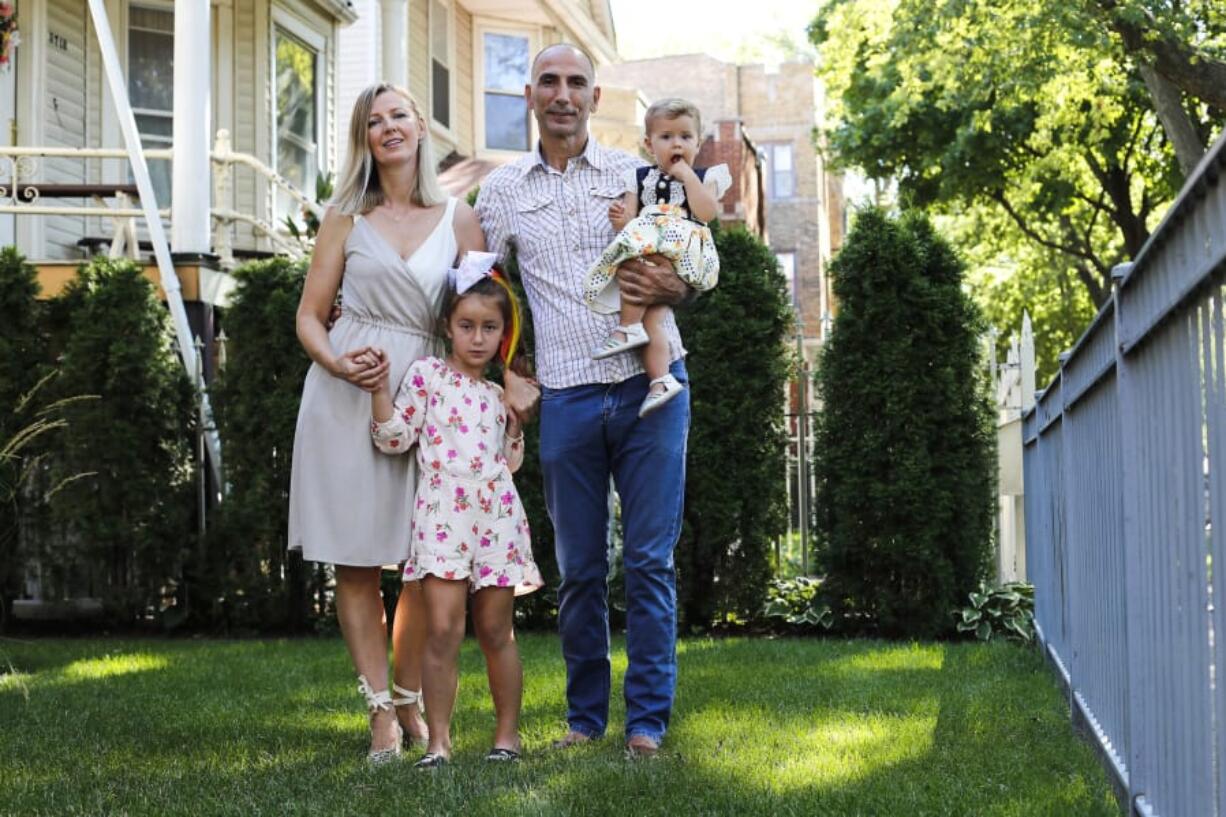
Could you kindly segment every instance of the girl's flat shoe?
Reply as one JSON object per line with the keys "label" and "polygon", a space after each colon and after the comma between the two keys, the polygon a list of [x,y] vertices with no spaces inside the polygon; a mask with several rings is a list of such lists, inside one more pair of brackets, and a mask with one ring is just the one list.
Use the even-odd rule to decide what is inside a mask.
{"label": "girl's flat shoe", "polygon": [[[658,409],[683,391],[685,387],[670,373],[669,373],[650,381],[649,391],[640,408],[639,417],[644,417]],[[650,387],[657,384],[663,385],[663,390],[656,392],[651,391]]]}
{"label": "girl's flat shoe", "polygon": [[447,765],[449,761],[446,756],[436,753],[427,753],[413,764],[414,769],[429,770],[436,769]]}
{"label": "girl's flat shoe", "polygon": [[[591,355],[593,360],[601,360],[646,345],[650,340],[642,323],[638,322],[630,325],[619,326],[598,346],[594,349]],[[623,335],[622,340],[615,337],[617,331]]]}
{"label": "girl's flat shoe", "polygon": [[485,757],[486,762],[518,762],[521,758],[521,752],[506,748],[496,747],[490,750]]}

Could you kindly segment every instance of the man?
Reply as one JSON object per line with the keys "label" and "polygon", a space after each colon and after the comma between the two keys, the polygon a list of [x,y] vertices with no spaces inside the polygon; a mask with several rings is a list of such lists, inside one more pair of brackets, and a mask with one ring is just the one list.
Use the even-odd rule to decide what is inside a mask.
{"label": "man", "polygon": [[[676,600],[673,550],[680,532],[689,413],[689,390],[641,420],[637,413],[649,386],[638,355],[624,354],[595,362],[590,352],[617,323],[617,316],[597,315],[583,303],[583,285],[587,271],[615,235],[606,211],[626,190],[626,175],[643,162],[626,153],[601,147],[589,135],[588,122],[600,99],[592,61],[575,46],[561,44],[548,47],[535,57],[525,96],[539,124],[539,150],[489,174],[475,206],[490,249],[502,258],[513,245],[534,320],[541,421],[540,453],[548,510],[555,529],[557,558],[562,578],[559,593],[559,627],[567,669],[568,731],[554,746],[568,747],[602,736],[607,725],[610,690],[608,609],[607,492],[611,476],[621,498],[624,539],[628,668],[625,675],[626,749],[634,756],[655,755],[668,725],[676,684]],[[627,263],[619,272],[623,298],[637,303],[679,303],[690,291],[664,258]],[[680,338],[671,313],[663,328],[669,340],[671,372],[683,385],[687,380]],[[507,398],[517,412],[530,411],[537,395],[526,382],[510,377]]]}

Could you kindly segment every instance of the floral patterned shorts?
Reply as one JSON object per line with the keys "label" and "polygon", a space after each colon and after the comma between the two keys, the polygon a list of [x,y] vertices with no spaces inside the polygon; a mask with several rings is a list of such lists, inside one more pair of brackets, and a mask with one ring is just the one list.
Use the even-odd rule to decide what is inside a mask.
{"label": "floral patterned shorts", "polygon": [[450,580],[469,580],[471,592],[487,587],[513,587],[517,596],[533,592],[544,584],[532,555],[529,528],[518,494],[509,476],[487,481],[468,480],[438,471],[426,471],[420,477],[414,507],[410,555],[403,572],[404,582],[416,581],[430,575]]}

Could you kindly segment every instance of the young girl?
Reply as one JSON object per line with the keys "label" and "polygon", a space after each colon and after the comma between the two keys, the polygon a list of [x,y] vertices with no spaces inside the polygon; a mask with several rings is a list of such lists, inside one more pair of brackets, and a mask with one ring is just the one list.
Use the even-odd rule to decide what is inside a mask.
{"label": "young girl", "polygon": [[645,114],[645,146],[655,160],[655,166],[639,168],[626,179],[626,194],[608,210],[611,223],[620,232],[589,273],[584,294],[591,309],[608,315],[620,311],[620,324],[591,355],[596,360],[644,346],[643,361],[651,386],[639,412],[644,417],[677,395],[684,388],[669,372],[669,349],[661,325],[669,310],[666,305],[648,306],[621,302],[616,275],[617,266],[629,259],[659,253],[673,261],[681,278],[695,290],[704,291],[716,286],[720,263],[706,222],[718,216],[718,201],[732,183],[726,164],[697,169],[692,166],[700,146],[701,118],[698,108],[686,100],[664,99],[651,105]]}
{"label": "young girl", "polygon": [[485,369],[502,347],[509,366],[518,334],[518,316],[507,282],[491,273],[492,253],[469,253],[455,275],[440,318],[452,348],[445,360],[428,356],[411,364],[393,401],[387,376],[372,395],[372,436],[377,447],[386,454],[403,454],[416,443],[420,475],[413,510],[410,555],[403,572],[404,582],[422,581],[428,631],[422,681],[430,736],[426,754],[414,765],[430,769],[447,763],[451,754],[450,723],[457,687],[457,659],[465,628],[465,604],[471,594],[474,628],[485,659],[496,718],[493,746],[486,757],[489,761],[518,760],[521,750],[518,725],[522,694],[522,670],[513,631],[513,599],[538,589],[543,582],[531,555],[529,529],[511,474],[523,463],[523,434],[517,417],[504,406],[500,387],[484,379]]}

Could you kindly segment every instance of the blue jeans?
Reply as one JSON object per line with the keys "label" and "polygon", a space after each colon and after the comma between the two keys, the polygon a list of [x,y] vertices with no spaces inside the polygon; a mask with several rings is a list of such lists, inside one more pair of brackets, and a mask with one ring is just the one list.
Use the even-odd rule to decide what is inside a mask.
{"label": "blue jeans", "polygon": [[[686,446],[690,419],[689,388],[642,420],[637,413],[649,387],[645,373],[616,384],[594,384],[562,389],[542,389],[540,454],[548,509],[555,531],[556,554],[561,576],[559,592],[559,626],[567,674],[568,724],[573,730],[595,737],[603,734],[607,725],[611,682],[608,605],[607,493],[611,474],[620,497],[623,523],[628,668],[624,680],[627,738],[642,735],[660,741],[667,729],[676,686],[676,594],[673,549],[679,537],[684,497]],[[689,380],[682,360],[671,364],[671,373],[684,384]]]}

